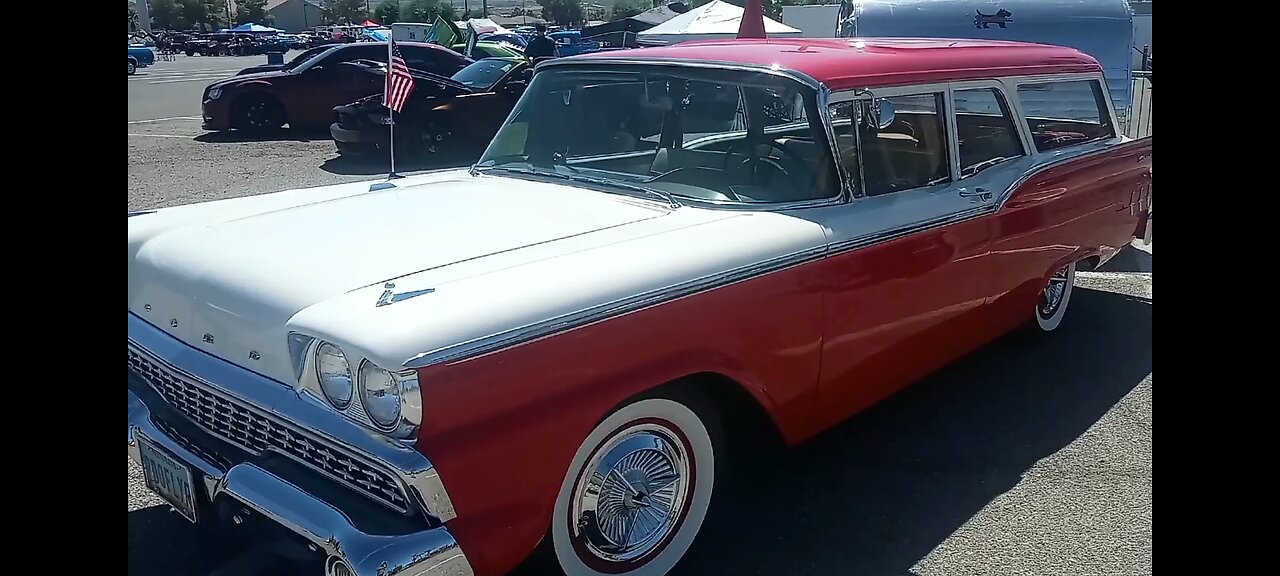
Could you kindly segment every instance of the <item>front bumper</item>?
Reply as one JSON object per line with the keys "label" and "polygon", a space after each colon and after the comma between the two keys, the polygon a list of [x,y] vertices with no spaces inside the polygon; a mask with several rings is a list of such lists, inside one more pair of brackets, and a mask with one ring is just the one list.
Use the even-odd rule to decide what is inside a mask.
{"label": "front bumper", "polygon": [[388,131],[379,127],[364,127],[355,129],[347,128],[336,122],[330,125],[331,136],[335,142],[345,144],[360,144],[378,147],[385,147],[389,140]]}
{"label": "front bumper", "polygon": [[224,101],[228,96],[224,94],[218,100],[209,100],[207,99],[202,101],[202,129],[206,130],[215,131],[227,130],[231,129],[229,111],[224,103]]}
{"label": "front bumper", "polygon": [[[301,539],[327,557],[326,565],[345,564],[354,576],[370,576],[392,574],[411,576],[473,576],[471,565],[446,526],[403,517],[369,506],[358,496],[334,488],[311,470],[276,454],[262,454],[251,457],[233,456],[234,446],[202,431],[198,425],[184,418],[138,375],[131,371],[128,394],[128,449],[130,457],[141,465],[142,442],[163,451],[190,469],[201,522],[216,520],[212,511],[228,509],[258,517]],[[130,314],[130,342],[135,343],[135,318]]]}

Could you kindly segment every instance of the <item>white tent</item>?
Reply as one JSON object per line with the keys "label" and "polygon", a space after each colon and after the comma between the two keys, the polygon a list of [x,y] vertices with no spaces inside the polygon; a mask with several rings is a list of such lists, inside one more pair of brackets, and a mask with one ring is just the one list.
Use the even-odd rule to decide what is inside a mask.
{"label": "white tent", "polygon": [[[668,20],[649,29],[638,33],[637,40],[640,45],[667,45],[692,40],[736,38],[744,8],[721,0],[714,0],[709,3]],[[764,16],[765,32],[770,37],[800,37],[801,31]]]}

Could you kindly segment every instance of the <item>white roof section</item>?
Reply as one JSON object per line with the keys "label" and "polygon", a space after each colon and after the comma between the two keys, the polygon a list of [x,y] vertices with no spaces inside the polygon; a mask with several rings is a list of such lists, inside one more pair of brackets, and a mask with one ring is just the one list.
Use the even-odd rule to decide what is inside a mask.
{"label": "white roof section", "polygon": [[[649,29],[638,33],[637,37],[640,44],[651,45],[662,45],[694,40],[736,38],[744,10],[739,6],[720,0],[714,1],[686,12]],[[799,37],[802,31],[764,16],[765,32],[770,37]]]}

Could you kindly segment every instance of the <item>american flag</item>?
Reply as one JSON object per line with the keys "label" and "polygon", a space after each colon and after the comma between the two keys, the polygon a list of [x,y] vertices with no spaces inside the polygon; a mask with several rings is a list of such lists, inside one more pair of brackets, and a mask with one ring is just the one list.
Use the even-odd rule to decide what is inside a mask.
{"label": "american flag", "polygon": [[404,60],[398,47],[390,38],[390,60],[384,90],[383,104],[390,109],[398,113],[402,110],[409,96],[415,88],[415,83]]}

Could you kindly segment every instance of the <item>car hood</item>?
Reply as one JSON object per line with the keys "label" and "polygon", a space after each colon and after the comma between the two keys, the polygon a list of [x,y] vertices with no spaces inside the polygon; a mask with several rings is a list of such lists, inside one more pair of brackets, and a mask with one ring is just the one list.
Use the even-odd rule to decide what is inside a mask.
{"label": "car hood", "polygon": [[316,190],[309,197],[302,191],[173,208],[130,218],[129,310],[189,344],[279,378],[288,374],[288,363],[279,353],[287,338],[285,328],[294,315],[312,305],[364,287],[377,286],[404,276],[482,260],[500,254],[510,258],[514,252],[662,216],[670,212],[664,207],[616,195],[530,181],[474,176],[459,171],[429,177],[427,182],[371,191],[368,183]]}

